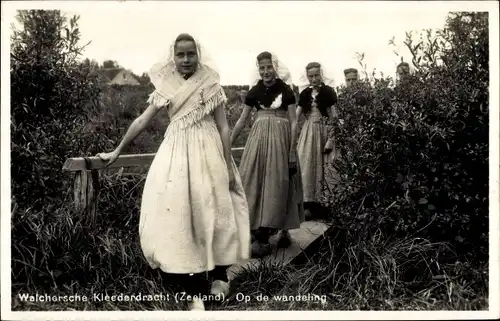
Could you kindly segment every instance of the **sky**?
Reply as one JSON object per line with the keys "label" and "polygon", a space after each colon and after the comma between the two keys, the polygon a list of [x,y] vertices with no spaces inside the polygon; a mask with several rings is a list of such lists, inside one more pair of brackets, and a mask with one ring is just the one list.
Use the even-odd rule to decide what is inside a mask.
{"label": "sky", "polygon": [[[317,61],[323,65],[328,76],[333,77],[337,86],[343,83],[343,69],[360,67],[356,59],[356,52],[364,53],[368,70],[375,68],[387,75],[394,76],[396,67],[401,58],[395,55],[394,50],[411,62],[411,56],[402,43],[407,31],[418,31],[430,28],[443,28],[450,7],[443,3],[380,2],[302,1],[173,1],[155,2],[143,1],[94,1],[90,4],[78,1],[57,3],[57,7],[69,16],[80,15],[79,27],[82,37],[82,43],[91,41],[83,55],[96,61],[115,60],[122,66],[138,74],[148,71],[151,66],[162,59],[166,59],[169,46],[179,33],[188,32],[198,39],[216,63],[224,85],[244,85],[250,82],[257,54],[263,51],[272,51],[289,68],[296,84],[308,62]],[[389,45],[389,40],[395,36],[396,48]]]}

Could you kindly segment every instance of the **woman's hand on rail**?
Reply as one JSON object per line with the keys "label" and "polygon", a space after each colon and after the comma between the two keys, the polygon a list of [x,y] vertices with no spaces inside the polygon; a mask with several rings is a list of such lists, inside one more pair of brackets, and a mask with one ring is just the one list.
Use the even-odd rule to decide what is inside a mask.
{"label": "woman's hand on rail", "polygon": [[116,161],[119,156],[119,152],[116,150],[113,151],[109,153],[100,153],[95,156],[98,157],[103,161],[106,162],[106,165],[104,166],[108,167]]}

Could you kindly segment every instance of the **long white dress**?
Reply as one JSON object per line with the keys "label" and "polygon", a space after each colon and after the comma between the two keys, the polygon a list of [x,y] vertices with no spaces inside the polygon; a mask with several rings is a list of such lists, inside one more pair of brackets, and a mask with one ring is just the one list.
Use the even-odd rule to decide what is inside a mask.
{"label": "long white dress", "polygon": [[193,107],[192,103],[180,108],[170,108],[177,103],[174,96],[169,104],[169,116],[171,120],[163,141],[151,165],[145,184],[142,200],[139,232],[142,250],[150,266],[168,273],[198,273],[211,270],[217,265],[230,265],[249,258],[250,244],[250,235],[248,209],[246,199],[236,164],[232,161],[236,182],[234,190],[229,190],[229,178],[221,138],[212,114],[215,107]]}

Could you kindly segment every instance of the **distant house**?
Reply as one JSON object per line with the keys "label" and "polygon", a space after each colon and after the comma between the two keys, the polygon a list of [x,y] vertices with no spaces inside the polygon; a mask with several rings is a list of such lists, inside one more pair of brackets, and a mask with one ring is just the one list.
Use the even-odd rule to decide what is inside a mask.
{"label": "distant house", "polygon": [[139,81],[134,77],[133,73],[123,68],[101,68],[97,71],[103,82],[104,81],[107,85],[140,85]]}

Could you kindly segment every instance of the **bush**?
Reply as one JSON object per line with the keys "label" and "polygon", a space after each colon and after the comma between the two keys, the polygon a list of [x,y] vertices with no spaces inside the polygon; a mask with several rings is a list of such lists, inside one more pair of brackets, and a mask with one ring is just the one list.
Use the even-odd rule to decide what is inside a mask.
{"label": "bush", "polygon": [[[410,33],[405,43],[412,53],[416,70],[413,75],[405,77],[392,88],[389,79],[371,77],[354,88],[344,88],[340,90],[338,106],[341,122],[335,123],[335,136],[341,155],[332,165],[340,175],[340,188],[325,196],[325,201],[332,209],[335,226],[346,230],[349,235],[347,243],[369,241],[375,233],[382,232],[385,237],[405,238],[410,235],[434,241],[449,242],[458,255],[483,264],[488,260],[488,153],[488,13],[454,13],[449,16],[446,27],[435,35],[427,31],[425,39],[414,45]],[[360,96],[367,98],[366,104],[358,104],[355,99]]]}
{"label": "bush", "polygon": [[329,293],[336,309],[474,310],[487,308],[488,302],[488,85],[488,13],[454,13],[449,15],[445,28],[433,34],[429,31],[422,34],[417,45],[412,40],[412,35],[408,34],[405,43],[413,55],[414,73],[402,78],[394,85],[391,79],[365,74],[366,78],[353,88],[339,88],[339,122],[330,122],[341,156],[326,166],[338,173],[339,185],[333,190],[325,189],[323,201],[330,208],[333,227],[316,249],[316,253],[297,278],[313,275],[303,285],[303,291]]}
{"label": "bush", "polygon": [[90,76],[90,70],[77,60],[83,48],[78,45],[80,34],[77,27],[78,17],[73,17],[67,25],[67,19],[58,11],[32,10],[18,12],[17,20],[23,25],[23,30],[15,30],[12,37],[11,58],[11,156],[12,194],[19,207],[41,209],[43,201],[60,199],[65,177],[59,172],[67,156],[82,149],[79,134],[88,113],[99,92],[95,78]]}

